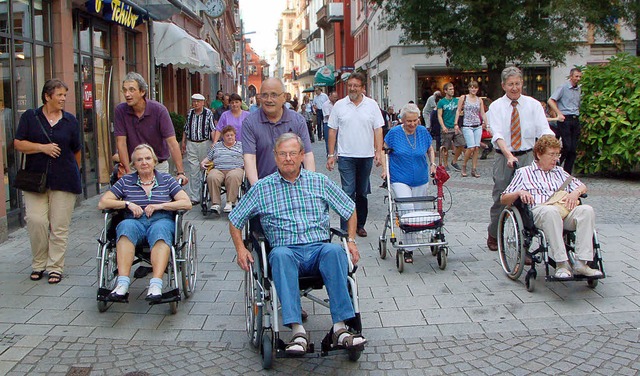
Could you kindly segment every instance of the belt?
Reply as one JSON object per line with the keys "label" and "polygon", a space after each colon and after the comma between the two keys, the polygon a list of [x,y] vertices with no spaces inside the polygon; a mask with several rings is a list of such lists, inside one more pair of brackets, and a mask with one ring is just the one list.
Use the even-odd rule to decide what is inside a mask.
{"label": "belt", "polygon": [[158,165],[159,164],[163,163],[167,161],[166,159],[162,160],[163,159],[159,159],[158,161]]}
{"label": "belt", "polygon": [[[526,149],[528,150],[512,151],[511,154],[515,156],[520,156],[532,151],[532,149]],[[496,148],[496,153],[501,154],[503,154],[501,150],[497,149]]]}
{"label": "belt", "polygon": [[207,141],[208,141],[208,139],[204,139],[204,140],[197,141],[193,140],[188,140],[191,142],[197,143],[201,143]]}
{"label": "belt", "polygon": [[579,117],[579,115],[564,115],[565,117],[565,119],[578,119]]}
{"label": "belt", "polygon": [[480,127],[481,125],[464,126],[463,124],[463,127],[474,128]]}

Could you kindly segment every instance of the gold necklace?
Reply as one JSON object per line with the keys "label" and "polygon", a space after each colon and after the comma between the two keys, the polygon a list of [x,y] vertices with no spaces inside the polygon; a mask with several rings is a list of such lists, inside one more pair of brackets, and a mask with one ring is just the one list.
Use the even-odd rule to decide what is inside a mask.
{"label": "gold necklace", "polygon": [[405,135],[405,137],[410,147],[414,150],[416,149],[417,145],[417,136],[416,132],[413,133],[414,143],[412,144],[406,132],[403,127],[403,131]]}

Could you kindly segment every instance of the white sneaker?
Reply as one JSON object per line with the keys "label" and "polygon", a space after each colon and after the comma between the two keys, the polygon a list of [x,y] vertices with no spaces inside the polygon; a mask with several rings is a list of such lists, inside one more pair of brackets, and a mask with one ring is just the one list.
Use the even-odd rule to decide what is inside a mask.
{"label": "white sneaker", "polygon": [[162,288],[155,284],[154,285],[150,285],[148,289],[148,293],[146,297],[146,300],[157,300],[161,298],[162,294]]}
{"label": "white sneaker", "polygon": [[223,210],[226,213],[230,213],[232,211],[233,207],[232,208],[232,203],[228,202],[227,202]]}
{"label": "white sneaker", "polygon": [[212,205],[210,209],[211,211],[217,213],[215,214],[220,214],[221,210],[221,206],[217,204],[213,204],[215,205]]}
{"label": "white sneaker", "polygon": [[122,284],[120,284],[116,286],[116,288],[110,293],[112,294],[120,296],[125,296],[128,292],[128,290],[129,286]]}

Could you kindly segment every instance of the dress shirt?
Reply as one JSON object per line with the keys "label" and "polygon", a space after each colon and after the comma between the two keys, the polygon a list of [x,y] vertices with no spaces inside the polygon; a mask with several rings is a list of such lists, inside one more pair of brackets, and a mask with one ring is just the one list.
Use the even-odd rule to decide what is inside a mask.
{"label": "dress shirt", "polygon": [[550,98],[556,101],[558,109],[563,115],[579,115],[581,91],[580,85],[574,87],[569,80],[562,85],[556,89],[553,93]]}
{"label": "dress shirt", "polygon": [[[531,165],[520,168],[516,171],[514,176],[510,184],[505,190],[503,194],[516,192],[522,190],[529,192],[534,198],[534,206],[544,203],[560,188],[569,175],[565,170],[558,166],[546,172],[539,168],[535,160]],[[580,180],[574,177],[565,189],[569,193],[573,191],[583,184]]]}
{"label": "dress shirt", "polygon": [[[521,95],[518,99],[517,109],[519,114],[522,141],[521,150],[528,150],[532,149],[535,143],[536,139],[545,134],[555,135],[550,128],[541,105],[537,100],[529,96]],[[503,139],[507,145],[511,148],[511,116],[513,108],[511,104],[512,100],[505,95],[495,101],[491,104],[487,113],[487,120],[490,125],[493,133],[492,142],[497,148],[497,139]],[[513,152],[518,150],[509,150]]]}

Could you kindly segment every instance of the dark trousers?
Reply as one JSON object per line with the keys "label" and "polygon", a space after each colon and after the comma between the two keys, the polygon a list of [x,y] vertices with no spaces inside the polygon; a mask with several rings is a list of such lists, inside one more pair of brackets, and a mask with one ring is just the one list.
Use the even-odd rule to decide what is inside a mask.
{"label": "dark trousers", "polygon": [[322,109],[317,109],[316,111],[317,123],[316,121],[317,127],[317,139],[320,140],[324,137],[327,137],[327,135],[323,135],[323,130],[324,132],[323,126],[322,128],[324,118]]}
{"label": "dark trousers", "polygon": [[[339,170],[341,178],[342,188],[347,195],[355,202],[357,218],[357,228],[364,228],[368,214],[368,202],[367,195],[371,193],[370,186],[370,176],[373,163],[373,158],[364,158],[342,157],[339,157]],[[341,218],[341,228],[347,231],[347,221]]]}
{"label": "dark trousers", "polygon": [[563,165],[564,170],[571,174],[576,159],[577,153],[576,152],[581,130],[581,125],[577,117],[571,117],[567,116],[564,122],[558,122],[558,133],[562,141],[562,147],[560,163]]}

